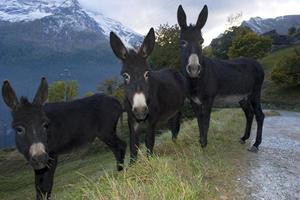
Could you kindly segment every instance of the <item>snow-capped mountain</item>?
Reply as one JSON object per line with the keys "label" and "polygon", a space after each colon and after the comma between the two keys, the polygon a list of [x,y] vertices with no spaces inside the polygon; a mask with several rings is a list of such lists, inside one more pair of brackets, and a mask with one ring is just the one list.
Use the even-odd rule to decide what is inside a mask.
{"label": "snow-capped mountain", "polygon": [[122,40],[126,46],[130,47],[139,46],[143,40],[141,35],[137,33],[130,29],[131,28],[126,27],[119,22],[110,18],[106,17],[101,13],[98,13],[94,11],[86,11],[88,14],[90,16],[97,22],[102,31],[102,33],[108,37],[111,31],[115,32]]}
{"label": "snow-capped mountain", "polygon": [[2,0],[0,3],[0,19],[4,21],[14,22],[25,21],[31,21],[45,17],[54,14],[55,12],[58,8],[69,7],[73,6],[73,4],[77,4],[77,2],[61,0],[6,0]]}
{"label": "snow-capped mountain", "polygon": [[[23,95],[32,97],[41,76],[46,76],[50,83],[53,81],[68,79],[77,80],[79,84],[80,96],[90,91],[94,92],[97,85],[107,78],[118,77],[120,69],[120,65],[109,44],[109,32],[113,31],[118,34],[127,46],[135,46],[141,43],[143,37],[118,22],[99,13],[93,12],[82,7],[77,0],[0,0],[0,83],[6,79],[10,80],[19,95]],[[7,131],[10,125],[8,109],[4,104],[2,98],[0,98],[0,135]]]}
{"label": "snow-capped mountain", "polygon": [[241,24],[250,28],[255,32],[259,34],[261,34],[272,30],[276,30],[278,32],[277,33],[285,35],[287,34],[290,27],[294,27],[299,28],[300,26],[300,15],[288,15],[284,16],[280,16],[275,18],[262,19],[264,18],[258,17],[251,18],[247,21],[245,21]]}
{"label": "snow-capped mountain", "polygon": [[116,32],[121,38],[127,46],[134,46],[140,44],[143,37],[130,29],[124,26],[120,22],[106,17],[100,13],[86,10],[81,6],[77,0],[0,0],[0,21],[3,21],[13,23],[24,22],[32,22],[36,20],[40,20],[50,18],[55,18],[55,23],[50,23],[48,27],[46,23],[43,27],[44,32],[49,34],[58,33],[64,30],[64,27],[72,28],[78,31],[89,31],[101,33],[108,38],[110,30]]}

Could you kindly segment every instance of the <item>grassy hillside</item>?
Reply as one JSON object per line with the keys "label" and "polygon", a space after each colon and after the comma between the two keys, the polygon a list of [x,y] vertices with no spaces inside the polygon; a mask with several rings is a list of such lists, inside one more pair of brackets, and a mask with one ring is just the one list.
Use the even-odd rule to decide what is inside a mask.
{"label": "grassy hillside", "polygon": [[300,93],[299,88],[280,88],[271,81],[270,80],[270,76],[272,69],[276,66],[280,59],[289,55],[293,53],[295,47],[296,48],[300,48],[300,45],[296,45],[291,47],[290,47],[279,50],[272,53],[260,60],[260,62],[263,66],[265,70],[266,74],[265,81],[263,89],[262,98],[264,103],[269,104],[271,104],[271,106],[275,106],[280,108],[296,110],[300,111]]}
{"label": "grassy hillside", "polygon": [[[86,199],[90,200],[99,199],[200,199],[239,199],[236,189],[237,177],[242,172],[241,168],[245,163],[242,156],[250,153],[245,150],[249,145],[242,145],[237,142],[244,130],[244,116],[239,109],[224,109],[213,113],[209,135],[209,144],[205,151],[201,149],[198,143],[198,128],[195,120],[184,121],[177,143],[171,142],[171,134],[166,131],[157,137],[154,157],[148,160],[145,156],[143,147],[139,156],[139,161],[133,167],[127,167],[125,171],[118,173],[115,169],[115,161],[110,152],[104,153],[82,150],[61,158],[55,176],[54,199]],[[15,152],[0,152],[0,199],[10,200],[15,199],[32,199],[34,195],[33,174],[30,168],[19,154]]]}

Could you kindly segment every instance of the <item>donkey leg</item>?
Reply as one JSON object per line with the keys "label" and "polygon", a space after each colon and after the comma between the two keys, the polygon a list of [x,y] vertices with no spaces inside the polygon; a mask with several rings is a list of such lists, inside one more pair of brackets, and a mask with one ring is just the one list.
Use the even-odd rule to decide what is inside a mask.
{"label": "donkey leg", "polygon": [[244,144],[247,139],[249,139],[251,132],[252,123],[253,123],[254,114],[252,106],[249,100],[245,100],[245,99],[239,102],[239,103],[245,114],[246,120],[247,120],[244,135],[241,139],[240,137],[240,143],[243,144]]}
{"label": "donkey leg", "polygon": [[128,116],[128,123],[130,135],[130,165],[134,163],[136,161],[137,157],[138,150],[139,146],[139,136],[138,129],[139,123],[134,120],[129,114]]}
{"label": "donkey leg", "polygon": [[149,121],[149,125],[145,138],[145,143],[147,150],[147,156],[152,156],[153,152],[153,150],[155,142],[155,127],[156,127],[153,123],[152,125]]}
{"label": "donkey leg", "polygon": [[116,159],[117,163],[117,170],[120,171],[122,170],[124,165],[124,161],[126,149],[126,143],[117,137],[116,132],[115,130],[111,135],[108,135],[104,137],[98,138],[100,139],[108,146],[113,153]]}
{"label": "donkey leg", "polygon": [[176,142],[177,137],[180,130],[180,126],[181,112],[178,112],[177,114],[168,121],[169,127],[170,130],[172,134],[172,138],[173,142]]}
{"label": "donkey leg", "polygon": [[[202,131],[201,130],[201,125],[203,120],[201,119],[203,118],[202,111],[202,105],[199,105],[195,103],[191,100],[191,102],[192,108],[197,118],[198,127],[199,131],[199,137],[201,138]],[[203,147],[200,140],[199,141],[200,143],[202,147]]]}
{"label": "donkey leg", "polygon": [[47,167],[43,169],[39,170],[35,170],[35,181],[36,195],[36,199],[39,200],[50,199],[51,195],[52,188],[53,184],[54,175],[57,164],[57,155],[50,155],[50,159],[51,158],[48,163],[49,167],[50,168]]}
{"label": "donkey leg", "polygon": [[207,146],[207,134],[209,126],[210,121],[210,117],[212,105],[213,100],[208,100],[204,102],[202,103],[204,104],[197,104],[192,101],[191,102],[193,109],[197,117],[198,127],[199,127],[200,139],[200,143],[202,147],[203,148]]}
{"label": "donkey leg", "polygon": [[255,143],[253,145],[249,150],[253,152],[257,152],[258,150],[259,145],[261,144],[262,138],[262,133],[264,118],[265,117],[261,107],[260,101],[255,101],[251,103],[253,104],[252,105],[254,110],[255,117],[257,122],[257,131]]}
{"label": "donkey leg", "polygon": [[200,133],[200,143],[202,147],[203,148],[207,146],[207,137],[210,121],[211,112],[212,106],[212,100],[208,100],[205,102],[203,102],[202,109],[202,123],[200,125],[201,128]]}

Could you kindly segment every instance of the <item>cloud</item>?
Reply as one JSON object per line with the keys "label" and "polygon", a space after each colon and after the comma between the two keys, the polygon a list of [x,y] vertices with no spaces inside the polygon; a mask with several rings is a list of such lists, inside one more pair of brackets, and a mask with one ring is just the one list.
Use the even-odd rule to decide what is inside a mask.
{"label": "cloud", "polygon": [[119,21],[126,26],[142,34],[146,34],[151,27],[157,27],[161,24],[167,23],[172,24],[177,24],[177,19],[176,15],[178,6],[180,3],[186,12],[188,23],[195,23],[200,12],[204,5],[204,4],[208,4],[209,14],[207,23],[203,29],[203,33],[206,45],[210,43],[211,39],[216,37],[225,30],[227,23],[227,17],[238,12],[243,12],[243,19],[247,20],[251,17],[259,16],[263,18],[270,18],[283,15],[294,14],[299,14],[300,0],[294,0],[270,0],[266,1],[260,0],[186,0],[128,0],[125,1],[121,0],[79,0],[82,5],[87,9],[98,11],[109,17]]}

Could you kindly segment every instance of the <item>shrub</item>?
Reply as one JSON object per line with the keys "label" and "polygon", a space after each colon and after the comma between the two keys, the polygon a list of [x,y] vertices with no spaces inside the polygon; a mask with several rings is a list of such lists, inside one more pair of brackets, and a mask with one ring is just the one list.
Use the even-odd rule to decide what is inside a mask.
{"label": "shrub", "polygon": [[247,32],[249,33],[239,35],[234,38],[232,42],[232,44],[229,50],[228,54],[230,58],[241,57],[241,56],[245,57],[249,57],[257,59],[263,57],[270,51],[272,43],[272,39],[268,37],[264,36],[258,36],[256,33],[252,32]]}
{"label": "shrub", "polygon": [[118,78],[114,77],[114,78],[107,79],[105,80],[97,86],[97,91],[98,91],[107,95],[112,96],[119,100],[121,102],[123,101],[124,97],[124,93],[123,84]]}
{"label": "shrub", "polygon": [[276,67],[275,66],[273,70],[271,73],[271,80],[276,84],[280,86],[287,87],[299,87],[300,85],[300,51],[296,49],[295,48],[294,53],[295,54],[285,57],[279,61]]}
{"label": "shrub", "polygon": [[167,24],[163,24],[165,25],[160,25],[158,29],[156,31],[156,44],[153,52],[151,56],[150,57],[150,62],[154,69],[159,69],[165,67],[169,67],[179,69],[180,65],[180,60],[179,53],[180,55],[179,46],[179,38],[180,30],[178,26],[177,25],[173,25],[171,26]]}
{"label": "shrub", "polygon": [[212,40],[211,44],[210,44],[213,56],[219,58],[223,59],[227,59],[229,58],[228,53],[229,49],[232,45],[233,40],[239,35],[244,35],[250,32],[253,32],[250,28],[241,26],[235,26],[231,27],[222,34],[219,37]]}
{"label": "shrub", "polygon": [[288,30],[288,35],[293,36],[297,31],[298,30],[294,27],[290,27]]}
{"label": "shrub", "polygon": [[48,99],[49,97],[49,102],[54,102],[69,101],[73,100],[78,94],[78,82],[74,80],[70,80],[66,81],[57,81],[53,83],[49,86],[49,92]]}

